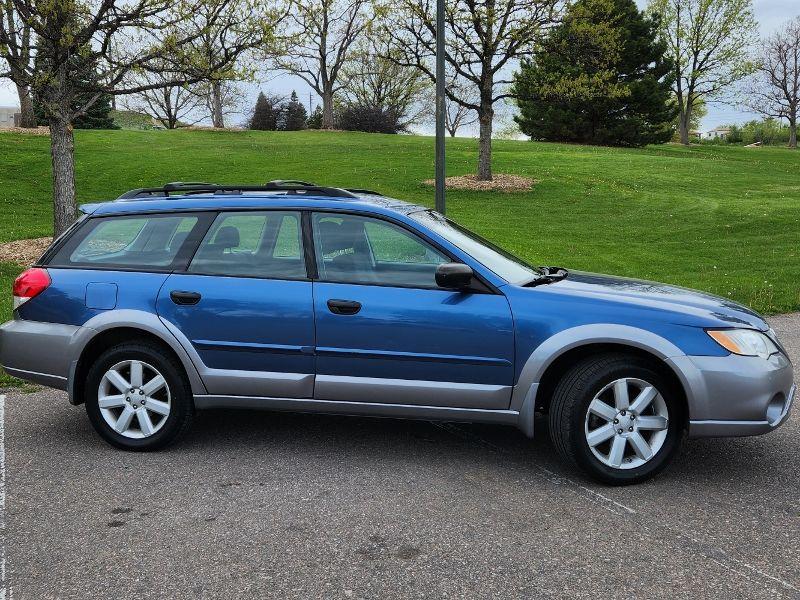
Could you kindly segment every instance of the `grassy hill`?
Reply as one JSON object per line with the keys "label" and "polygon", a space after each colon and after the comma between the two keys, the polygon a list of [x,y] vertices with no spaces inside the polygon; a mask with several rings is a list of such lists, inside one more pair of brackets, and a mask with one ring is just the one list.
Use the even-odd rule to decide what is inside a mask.
{"label": "grassy hill", "polygon": [[143,130],[150,130],[154,129],[152,119],[148,115],[134,111],[112,110],[110,115],[116,125],[122,129]]}
{"label": "grassy hill", "polygon": [[[448,215],[533,262],[653,279],[698,288],[746,303],[765,313],[800,309],[800,153],[778,148],[749,149],[723,146],[682,147],[670,145],[640,149],[619,149],[500,140],[494,145],[495,171],[525,175],[540,181],[531,193],[449,192]],[[433,139],[424,137],[318,132],[111,131],[76,131],[77,189],[81,203],[113,198],[128,189],[178,180],[257,183],[273,179],[302,179],[330,185],[368,187],[396,197],[432,206],[433,190],[421,182],[433,175]],[[48,138],[0,133],[0,241],[48,235],[52,229]],[[456,139],[448,141],[448,175],[472,173],[477,158],[474,140]],[[1,267],[2,287],[7,289],[13,266]],[[0,294],[0,302],[8,303],[7,294]]]}

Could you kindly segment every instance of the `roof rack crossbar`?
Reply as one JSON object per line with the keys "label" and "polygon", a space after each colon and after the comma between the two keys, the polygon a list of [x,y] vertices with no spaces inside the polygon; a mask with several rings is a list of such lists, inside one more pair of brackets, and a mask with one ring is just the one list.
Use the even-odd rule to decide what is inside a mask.
{"label": "roof rack crossbar", "polygon": [[271,191],[285,192],[289,194],[313,194],[330,197],[357,198],[357,193],[375,193],[364,190],[348,190],[340,188],[320,186],[305,182],[289,180],[274,180],[262,185],[230,185],[194,182],[172,182],[160,187],[132,189],[117,198],[123,201],[127,200],[168,197],[172,194],[233,193]]}
{"label": "roof rack crossbar", "polygon": [[373,195],[380,196],[384,195],[379,192],[373,190],[361,188],[344,188],[345,190],[354,194],[361,195]]}

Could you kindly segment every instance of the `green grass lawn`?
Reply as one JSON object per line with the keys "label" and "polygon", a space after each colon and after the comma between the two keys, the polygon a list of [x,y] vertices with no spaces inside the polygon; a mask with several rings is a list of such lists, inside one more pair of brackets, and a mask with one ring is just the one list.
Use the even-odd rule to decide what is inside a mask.
{"label": "green grass lawn", "polygon": [[[702,289],[749,304],[761,312],[774,313],[800,309],[800,153],[780,148],[749,149],[723,146],[682,147],[670,145],[637,149],[619,149],[499,140],[494,145],[494,170],[533,177],[540,182],[531,193],[448,192],[448,215],[532,262],[653,279]],[[76,173],[79,202],[110,199],[131,188],[178,180],[253,183],[292,178],[339,186],[369,187],[399,198],[432,206],[433,190],[420,182],[433,175],[433,138],[328,132],[76,131]],[[0,241],[49,235],[51,230],[49,138],[0,133]],[[449,176],[474,172],[477,142],[467,138],[447,141]],[[15,268],[4,266],[0,272],[6,290]],[[8,293],[0,295],[0,311],[8,315]]]}

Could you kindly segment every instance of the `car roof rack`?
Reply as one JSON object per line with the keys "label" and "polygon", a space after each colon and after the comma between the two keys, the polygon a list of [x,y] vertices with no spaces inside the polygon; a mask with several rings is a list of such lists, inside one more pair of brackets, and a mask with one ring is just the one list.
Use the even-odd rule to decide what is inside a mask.
{"label": "car roof rack", "polygon": [[184,195],[210,193],[217,194],[240,194],[244,192],[283,192],[287,194],[303,194],[345,198],[356,198],[360,195],[381,195],[377,192],[363,189],[347,189],[321,186],[303,181],[291,180],[274,180],[262,185],[230,185],[200,182],[172,182],[159,187],[133,189],[119,196],[117,200],[124,201],[143,199],[167,198],[172,194]]}

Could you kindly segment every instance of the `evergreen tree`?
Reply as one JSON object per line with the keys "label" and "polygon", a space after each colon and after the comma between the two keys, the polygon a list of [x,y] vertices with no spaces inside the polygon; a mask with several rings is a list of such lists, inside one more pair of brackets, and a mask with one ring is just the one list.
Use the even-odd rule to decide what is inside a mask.
{"label": "evergreen tree", "polygon": [[277,97],[271,96],[267,96],[262,92],[260,92],[255,105],[254,110],[249,123],[249,128],[253,130],[264,130],[273,131],[277,130],[281,110],[280,101]]}
{"label": "evergreen tree", "polygon": [[[97,73],[96,64],[79,53],[70,60],[77,75],[74,80],[74,94],[69,101],[72,110],[77,110],[88,103],[101,86]],[[74,129],[119,129],[110,114],[112,109],[110,94],[101,94],[97,101],[82,114],[74,119],[72,123]],[[50,117],[48,106],[53,99],[36,96],[35,101],[35,113],[38,125],[43,126],[48,126]],[[43,57],[37,57],[36,62],[40,68],[48,61]]]}
{"label": "evergreen tree", "polygon": [[318,105],[314,109],[307,119],[307,125],[308,129],[322,129],[323,114],[322,107]]}
{"label": "evergreen tree", "polygon": [[304,106],[299,100],[295,91],[293,91],[289,101],[284,107],[280,125],[280,129],[284,131],[298,131],[306,128],[307,112]]}
{"label": "evergreen tree", "polygon": [[637,146],[668,141],[672,134],[672,123],[676,111],[671,98],[671,61],[665,57],[666,45],[657,38],[658,25],[657,17],[647,17],[638,10],[633,0],[577,0],[568,10],[562,23],[551,31],[536,49],[531,60],[523,60],[512,89],[521,112],[516,118],[523,133],[537,139],[608,145]]}

